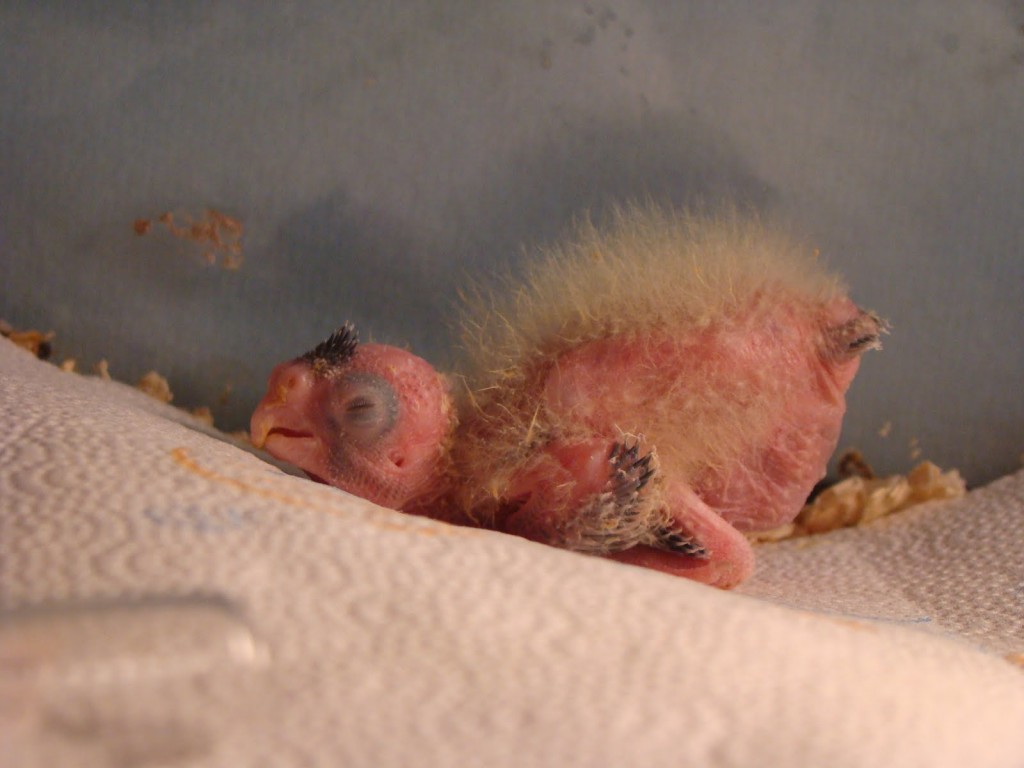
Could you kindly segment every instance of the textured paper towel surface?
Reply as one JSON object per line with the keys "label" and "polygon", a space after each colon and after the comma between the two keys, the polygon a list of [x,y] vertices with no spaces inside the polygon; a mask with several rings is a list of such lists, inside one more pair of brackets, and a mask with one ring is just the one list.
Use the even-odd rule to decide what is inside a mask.
{"label": "textured paper towel surface", "polygon": [[958,502],[927,506],[868,528],[760,548],[758,572],[742,593],[725,593],[669,576],[544,547],[500,534],[460,529],[397,514],[288,474],[192,424],[189,417],[120,385],[63,373],[2,341],[0,352],[0,601],[0,735],[15,765],[644,765],[659,766],[926,765],[1019,766],[1024,760],[1024,672],[1005,658],[1022,652],[1024,474],[1018,473]]}

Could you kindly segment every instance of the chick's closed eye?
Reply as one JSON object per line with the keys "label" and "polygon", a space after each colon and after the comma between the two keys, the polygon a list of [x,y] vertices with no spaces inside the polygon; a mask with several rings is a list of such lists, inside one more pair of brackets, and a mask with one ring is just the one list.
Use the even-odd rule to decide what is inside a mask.
{"label": "chick's closed eye", "polygon": [[329,402],[329,408],[333,411],[332,416],[345,436],[357,445],[366,446],[385,436],[394,428],[399,412],[398,400],[393,386],[385,379],[374,374],[353,372],[346,375],[337,382],[336,394]]}

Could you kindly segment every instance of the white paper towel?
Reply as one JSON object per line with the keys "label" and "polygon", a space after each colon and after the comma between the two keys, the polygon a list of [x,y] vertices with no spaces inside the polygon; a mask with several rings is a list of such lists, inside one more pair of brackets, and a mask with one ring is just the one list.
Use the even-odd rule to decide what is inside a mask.
{"label": "white paper towel", "polygon": [[1024,472],[954,502],[931,504],[863,528],[759,548],[757,575],[738,593],[726,593],[670,576],[549,548],[502,534],[455,528],[393,512],[287,474],[192,422],[188,416],[121,385],[59,371],[0,341],[0,584],[0,736],[14,765],[281,765],[776,766],[819,765],[1019,766],[1024,763],[1024,671],[1007,659],[1024,652]]}

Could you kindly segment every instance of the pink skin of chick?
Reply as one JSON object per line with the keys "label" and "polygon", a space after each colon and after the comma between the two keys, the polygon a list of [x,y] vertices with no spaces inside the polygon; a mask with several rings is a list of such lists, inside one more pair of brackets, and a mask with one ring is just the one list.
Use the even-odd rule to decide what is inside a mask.
{"label": "pink skin of chick", "polygon": [[[844,394],[856,372],[862,351],[876,346],[882,324],[843,297],[824,307],[796,308],[780,303],[768,312],[710,327],[695,336],[660,333],[600,339],[563,352],[538,383],[543,407],[575,428],[572,439],[554,438],[516,471],[501,494],[503,501],[483,524],[527,538],[585,551],[724,588],[735,586],[752,573],[755,555],[743,532],[767,529],[791,521],[824,471],[837,442],[845,407]],[[480,521],[474,510],[459,511],[452,499],[453,477],[448,447],[458,436],[446,380],[421,358],[395,347],[356,344],[354,331],[348,325],[330,339],[342,337],[342,354],[330,354],[330,340],[298,359],[276,366],[250,425],[253,442],[276,457],[299,466],[312,477],[382,505],[454,522]],[[652,423],[648,407],[653,392],[671,400],[700,395],[686,387],[702,387],[719,377],[723,386],[750,378],[751,370],[785,384],[776,388],[772,418],[754,428],[729,461],[710,463],[686,474],[639,457],[658,448],[652,437],[686,435],[686,423]],[[658,541],[625,547],[565,544],[566,517],[615,498],[614,515],[647,498],[663,517]],[[633,467],[613,464],[609,458],[624,451],[623,423],[633,435]]]}
{"label": "pink skin of chick", "polygon": [[570,240],[545,250],[525,269],[523,278],[486,297],[464,319],[467,380],[456,405],[445,378],[411,352],[380,345],[359,345],[349,325],[302,357],[274,368],[266,395],[252,416],[252,442],[317,479],[393,509],[502,531],[550,545],[639,565],[726,589],[750,576],[755,559],[745,534],[782,525],[796,517],[838,443],[846,395],[864,350],[878,348],[884,325],[874,314],[858,310],[809,248],[754,216],[729,208],[714,215],[632,206],[615,210],[607,228],[581,222]]}
{"label": "pink skin of chick", "polygon": [[[752,322],[741,320],[709,328],[692,338],[663,334],[628,339],[608,338],[577,347],[562,355],[544,379],[542,400],[562,421],[581,425],[593,437],[573,442],[556,441],[512,480],[506,496],[523,501],[498,514],[497,528],[540,541],[556,540],[563,528],[562,511],[580,508],[609,490],[609,456],[625,424],[631,433],[686,439],[690,423],[666,421],[662,410],[654,424],[648,411],[653,392],[673,403],[702,395],[692,388],[706,387],[717,378],[721,387],[748,379],[752,370],[783,383],[770,400],[772,418],[754,427],[731,459],[682,473],[671,466],[660,466],[659,502],[669,509],[669,527],[689,541],[699,557],[643,543],[604,556],[729,589],[744,580],[753,570],[754,554],[744,532],[770,529],[793,520],[817,482],[823,478],[839,436],[845,408],[844,395],[858,368],[861,352],[876,345],[882,324],[843,297],[824,307],[799,308],[779,303]],[[641,440],[641,451],[657,448]]]}

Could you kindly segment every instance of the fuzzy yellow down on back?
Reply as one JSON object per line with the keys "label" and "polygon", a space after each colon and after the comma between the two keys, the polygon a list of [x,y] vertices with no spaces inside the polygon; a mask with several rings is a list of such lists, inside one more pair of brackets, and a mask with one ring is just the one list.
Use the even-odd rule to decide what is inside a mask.
{"label": "fuzzy yellow down on back", "polygon": [[824,270],[811,246],[793,239],[754,215],[731,208],[717,214],[666,211],[650,205],[616,208],[608,228],[597,227],[588,219],[577,225],[570,237],[547,249],[528,266],[521,282],[506,281],[499,292],[480,292],[463,321],[463,340],[475,385],[535,358],[554,354],[588,340],[659,327],[699,329],[749,300],[755,292],[768,288],[812,300],[828,300],[842,291],[837,279]]}
{"label": "fuzzy yellow down on back", "polygon": [[[459,435],[452,450],[463,509],[486,509],[517,469],[553,434],[563,434],[574,427],[554,418],[540,402],[546,366],[568,349],[595,339],[660,330],[682,337],[717,322],[749,314],[765,292],[775,300],[791,297],[797,305],[826,302],[841,294],[841,284],[818,263],[815,250],[757,219],[730,208],[718,214],[667,212],[648,205],[616,209],[606,229],[584,220],[567,240],[544,251],[526,269],[522,281],[507,280],[500,293],[479,291],[463,324],[468,370],[461,400]],[[760,380],[756,370],[747,407],[726,407],[719,390],[730,382],[706,382],[707,397],[670,394],[648,405],[646,434],[657,444],[663,464],[683,473],[697,461],[721,461],[766,423],[779,382]],[[672,431],[681,421],[687,424],[686,440]]]}

